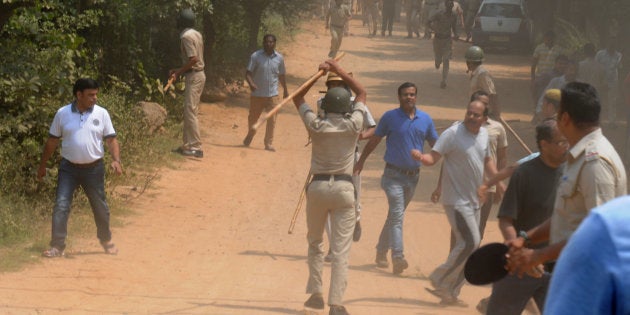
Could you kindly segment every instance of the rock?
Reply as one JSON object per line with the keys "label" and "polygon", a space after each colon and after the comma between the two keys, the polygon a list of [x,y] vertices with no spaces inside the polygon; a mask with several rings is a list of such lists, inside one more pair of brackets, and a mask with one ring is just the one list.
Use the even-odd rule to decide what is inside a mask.
{"label": "rock", "polygon": [[167,117],[167,113],[166,109],[157,103],[141,101],[137,103],[137,108],[148,128],[148,133],[151,134],[160,129],[165,122]]}

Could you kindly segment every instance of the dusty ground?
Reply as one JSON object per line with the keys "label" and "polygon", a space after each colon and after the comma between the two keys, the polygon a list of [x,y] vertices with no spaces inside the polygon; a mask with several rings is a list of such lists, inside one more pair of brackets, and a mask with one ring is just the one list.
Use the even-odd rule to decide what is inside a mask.
{"label": "dusty ground", "polygon": [[[304,212],[300,213],[293,235],[286,232],[308,170],[310,151],[305,130],[292,104],[282,109],[278,122],[274,153],[263,150],[262,135],[256,137],[250,149],[240,146],[246,130],[248,96],[244,95],[222,103],[202,105],[201,110],[205,158],[185,160],[177,170],[165,169],[149,192],[131,206],[135,214],[124,219],[125,226],[113,229],[114,239],[120,250],[119,256],[103,256],[96,239],[73,240],[69,258],[45,260],[22,271],[0,275],[0,312],[6,314],[65,313],[84,314],[301,314],[307,296],[304,292],[307,276]],[[490,288],[465,285],[460,298],[470,304],[469,308],[439,307],[437,299],[424,290],[427,275],[447,257],[449,227],[441,206],[430,203],[429,196],[435,185],[439,167],[423,168],[417,192],[407,211],[405,222],[405,248],[410,267],[400,276],[393,276],[390,270],[377,269],[374,264],[375,244],[387,211],[386,199],[380,187],[384,147],[383,143],[368,159],[363,175],[363,238],[352,247],[345,304],[352,314],[474,314],[477,301],[489,294]],[[393,37],[370,38],[358,19],[350,24],[353,35],[344,39],[342,47],[348,54],[341,63],[367,87],[369,107],[378,119],[384,112],[397,106],[396,89],[401,82],[410,81],[419,84],[419,107],[431,114],[439,128],[463,117],[468,91],[468,81],[463,60],[466,43],[456,42],[448,89],[439,89],[440,72],[434,69],[430,41],[403,38],[406,33],[399,24]],[[531,104],[527,91],[529,56],[489,53],[486,62],[496,81],[505,117],[533,149],[533,130],[529,122]],[[314,20],[290,45],[281,37],[277,48],[285,54],[291,91],[317,71],[317,66],[328,54],[329,38],[322,21]],[[483,242],[501,241],[496,222],[491,219]],[[509,161],[524,155],[524,150],[510,137]],[[309,94],[307,99],[314,102],[323,86],[322,80]],[[329,266],[324,270],[327,290]]]}

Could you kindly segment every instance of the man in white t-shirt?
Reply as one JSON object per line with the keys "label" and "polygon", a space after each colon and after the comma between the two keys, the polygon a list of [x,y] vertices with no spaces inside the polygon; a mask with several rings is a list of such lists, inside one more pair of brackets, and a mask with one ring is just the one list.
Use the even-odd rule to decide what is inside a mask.
{"label": "man in white t-shirt", "polygon": [[457,298],[464,283],[463,271],[466,258],[479,246],[480,240],[479,224],[481,203],[476,192],[478,186],[482,183],[485,170],[492,176],[497,172],[489,152],[488,132],[483,125],[488,117],[488,108],[482,101],[472,101],[468,106],[464,121],[458,124],[454,124],[442,133],[430,153],[423,154],[418,150],[412,150],[412,157],[426,166],[434,165],[444,155],[444,171],[442,200],[448,220],[455,235],[456,242],[445,263],[432,272],[429,278],[434,289],[426,289],[431,293],[441,299],[440,304],[445,305],[467,307],[466,303]]}
{"label": "man in white t-shirt", "polygon": [[91,206],[97,228],[97,236],[106,254],[117,254],[118,250],[111,240],[111,233],[109,223],[110,212],[105,198],[104,183],[104,177],[105,169],[103,161],[104,153],[104,143],[106,143],[112,158],[111,167],[116,174],[122,174],[122,170],[119,147],[109,113],[103,108],[96,104],[99,86],[97,82],[91,79],[78,79],[75,84],[73,90],[76,100],[58,110],[54,118],[49,131],[49,137],[45,145],[37,175],[39,181],[47,174],[47,163],[61,141],[62,146],[61,153],[62,159],[58,170],[58,174],[56,199],[52,217],[52,235],[49,249],[43,252],[44,257],[60,257],[64,255],[67,224],[74,192],[79,186],[83,188]]}

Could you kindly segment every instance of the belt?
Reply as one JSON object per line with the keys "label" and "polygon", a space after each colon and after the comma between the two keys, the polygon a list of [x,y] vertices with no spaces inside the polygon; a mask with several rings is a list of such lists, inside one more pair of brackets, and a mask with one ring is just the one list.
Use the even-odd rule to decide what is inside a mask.
{"label": "belt", "polygon": [[102,159],[95,160],[95,161],[90,163],[82,164],[73,163],[66,159],[71,166],[77,168],[91,168],[96,166],[101,163],[103,159],[101,158]]}
{"label": "belt", "polygon": [[449,39],[451,37],[450,34],[440,34],[436,33],[435,36],[436,39]]}
{"label": "belt", "polygon": [[314,174],[312,178],[312,181],[327,181],[331,179],[332,176],[335,180],[341,180],[345,181],[352,182],[352,176],[347,174]]}
{"label": "belt", "polygon": [[192,69],[190,69],[185,72],[184,73],[184,74],[188,74],[194,72],[200,72],[205,70],[203,69],[197,70],[190,68]]}
{"label": "belt", "polygon": [[410,176],[414,176],[419,174],[419,168],[413,169],[407,169],[401,168],[389,163],[386,163],[386,168],[389,168],[397,171],[402,174]]}

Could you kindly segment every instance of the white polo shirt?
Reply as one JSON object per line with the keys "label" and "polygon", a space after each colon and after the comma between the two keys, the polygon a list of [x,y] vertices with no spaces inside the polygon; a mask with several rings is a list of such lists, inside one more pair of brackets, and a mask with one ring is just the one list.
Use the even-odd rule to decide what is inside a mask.
{"label": "white polo shirt", "polygon": [[106,109],[96,105],[82,113],[79,112],[74,102],[59,109],[54,118],[50,128],[49,136],[62,139],[61,146],[61,153],[62,157],[76,164],[85,164],[93,162],[104,157],[104,139],[110,137],[115,137],[116,133],[113,127],[110,116]]}

